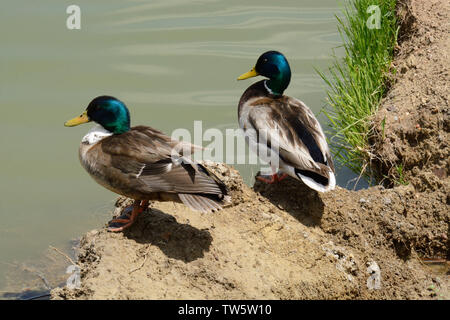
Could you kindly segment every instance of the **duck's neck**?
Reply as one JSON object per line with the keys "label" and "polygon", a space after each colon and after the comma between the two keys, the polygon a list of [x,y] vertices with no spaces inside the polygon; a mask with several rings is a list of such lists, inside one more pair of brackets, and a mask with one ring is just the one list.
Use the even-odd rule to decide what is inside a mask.
{"label": "duck's neck", "polygon": [[105,122],[107,121],[100,122],[104,129],[109,132],[115,134],[121,134],[126,132],[130,130],[130,121],[128,113],[123,113],[125,114],[119,114],[119,116],[111,122]]}
{"label": "duck's neck", "polygon": [[270,94],[277,95],[283,95],[284,92],[288,86],[290,81],[290,76],[288,79],[284,78],[285,79],[270,79],[265,81],[264,83],[266,88]]}
{"label": "duck's neck", "polygon": [[288,66],[285,68],[280,70],[280,73],[275,77],[273,77],[265,81],[264,84],[269,93],[273,94],[274,95],[283,95],[283,93],[289,85],[291,77],[291,72]]}
{"label": "duck's neck", "polygon": [[107,130],[100,125],[96,125],[83,137],[82,142],[82,143],[90,145],[92,145],[107,137],[112,135],[113,133]]}

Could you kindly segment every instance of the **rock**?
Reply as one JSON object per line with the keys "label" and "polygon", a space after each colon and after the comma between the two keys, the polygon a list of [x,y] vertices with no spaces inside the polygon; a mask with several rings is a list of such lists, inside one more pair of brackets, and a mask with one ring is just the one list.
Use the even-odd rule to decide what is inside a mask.
{"label": "rock", "polygon": [[406,61],[407,62],[407,66],[410,68],[415,68],[417,63],[416,60],[415,56],[412,54],[411,54]]}
{"label": "rock", "polygon": [[366,284],[368,289],[371,290],[377,290],[381,289],[381,271],[378,265],[375,261],[371,261],[373,262],[368,263],[367,272],[369,275],[369,277]]}
{"label": "rock", "polygon": [[391,112],[397,112],[397,108],[394,106],[388,106],[386,109]]}

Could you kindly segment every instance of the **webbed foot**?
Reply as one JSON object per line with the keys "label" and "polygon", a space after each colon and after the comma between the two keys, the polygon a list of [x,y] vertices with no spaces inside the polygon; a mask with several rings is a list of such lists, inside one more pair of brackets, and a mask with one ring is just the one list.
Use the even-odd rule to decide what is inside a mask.
{"label": "webbed foot", "polygon": [[272,175],[261,175],[259,171],[255,177],[258,180],[268,184],[271,184],[282,181],[283,180],[288,176],[286,173],[280,173],[282,174],[276,173]]}
{"label": "webbed foot", "polygon": [[[132,206],[130,206],[124,209],[119,217],[110,221],[109,224],[108,230],[112,232],[120,232],[134,224],[139,214],[146,210],[148,207],[149,200],[135,200]],[[115,225],[121,225],[117,227]]]}

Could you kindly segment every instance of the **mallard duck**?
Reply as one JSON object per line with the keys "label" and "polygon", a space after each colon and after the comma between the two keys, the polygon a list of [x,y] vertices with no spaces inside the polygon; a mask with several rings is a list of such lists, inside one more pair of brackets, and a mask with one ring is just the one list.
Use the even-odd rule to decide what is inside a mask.
{"label": "mallard duck", "polygon": [[333,163],[323,130],[311,110],[302,101],[282,94],[290,83],[291,73],[289,63],[282,53],[275,51],[267,51],[259,57],[255,66],[248,72],[241,75],[237,80],[243,80],[260,75],[269,78],[252,84],[241,96],[238,107],[238,115],[240,127],[244,130],[249,146],[256,152],[259,147],[258,155],[264,160],[270,164],[272,171],[268,178],[258,174],[257,179],[268,183],[272,183],[282,180],[288,175],[303,182],[309,187],[317,191],[324,192],[333,190],[336,182]]}
{"label": "mallard duck", "polygon": [[147,208],[150,200],[182,202],[192,209],[203,212],[211,212],[220,210],[228,194],[226,186],[211,172],[202,165],[191,160],[186,154],[195,150],[195,146],[174,140],[161,132],[150,127],[144,126],[130,127],[130,117],[129,110],[123,102],[111,96],[99,96],[91,101],[85,111],[79,116],[66,122],[65,126],[70,127],[93,121],[98,124],[83,137],[79,149],[79,156],[81,164],[94,180],[104,187],[118,194],[134,199],[131,215],[129,218],[111,220],[112,223],[122,223],[121,227],[109,229],[113,231],[121,231],[131,226],[135,221],[138,215]]}

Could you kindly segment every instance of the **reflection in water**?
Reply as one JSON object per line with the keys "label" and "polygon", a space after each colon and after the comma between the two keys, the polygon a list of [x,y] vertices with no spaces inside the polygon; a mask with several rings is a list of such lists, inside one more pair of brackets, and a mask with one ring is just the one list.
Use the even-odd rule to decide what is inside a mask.
{"label": "reflection in water", "polygon": [[[90,125],[69,129],[63,127],[64,121],[83,109],[92,98],[103,93],[117,96],[130,107],[133,123],[153,126],[169,134],[178,127],[192,130],[194,120],[203,120],[204,128],[237,128],[237,104],[241,94],[251,83],[237,83],[236,78],[250,67],[262,52],[273,49],[281,51],[287,56],[293,71],[292,82],[285,94],[302,99],[317,115],[324,105],[325,87],[313,68],[325,70],[331,61],[330,54],[339,42],[334,15],[339,9],[336,0],[254,1],[252,5],[243,5],[241,1],[179,0],[146,2],[113,0],[107,2],[96,0],[81,0],[77,2],[81,9],[81,30],[66,30],[66,4],[47,0],[33,2],[21,0],[3,0],[2,5],[8,10],[1,10],[0,99],[2,114],[0,118],[0,138],[2,150],[0,173],[2,178],[0,183],[2,223],[0,227],[0,261],[21,263],[42,257],[44,250],[50,245],[65,247],[68,241],[93,228],[102,227],[116,196],[95,183],[85,174],[78,161],[78,144]],[[247,182],[251,183],[258,166],[237,165]],[[338,169],[338,182],[343,186],[352,176],[346,171]],[[0,277],[0,290],[15,281]],[[0,274],[4,275],[8,267],[0,263]],[[318,119],[324,123],[324,117],[319,114]]]}

